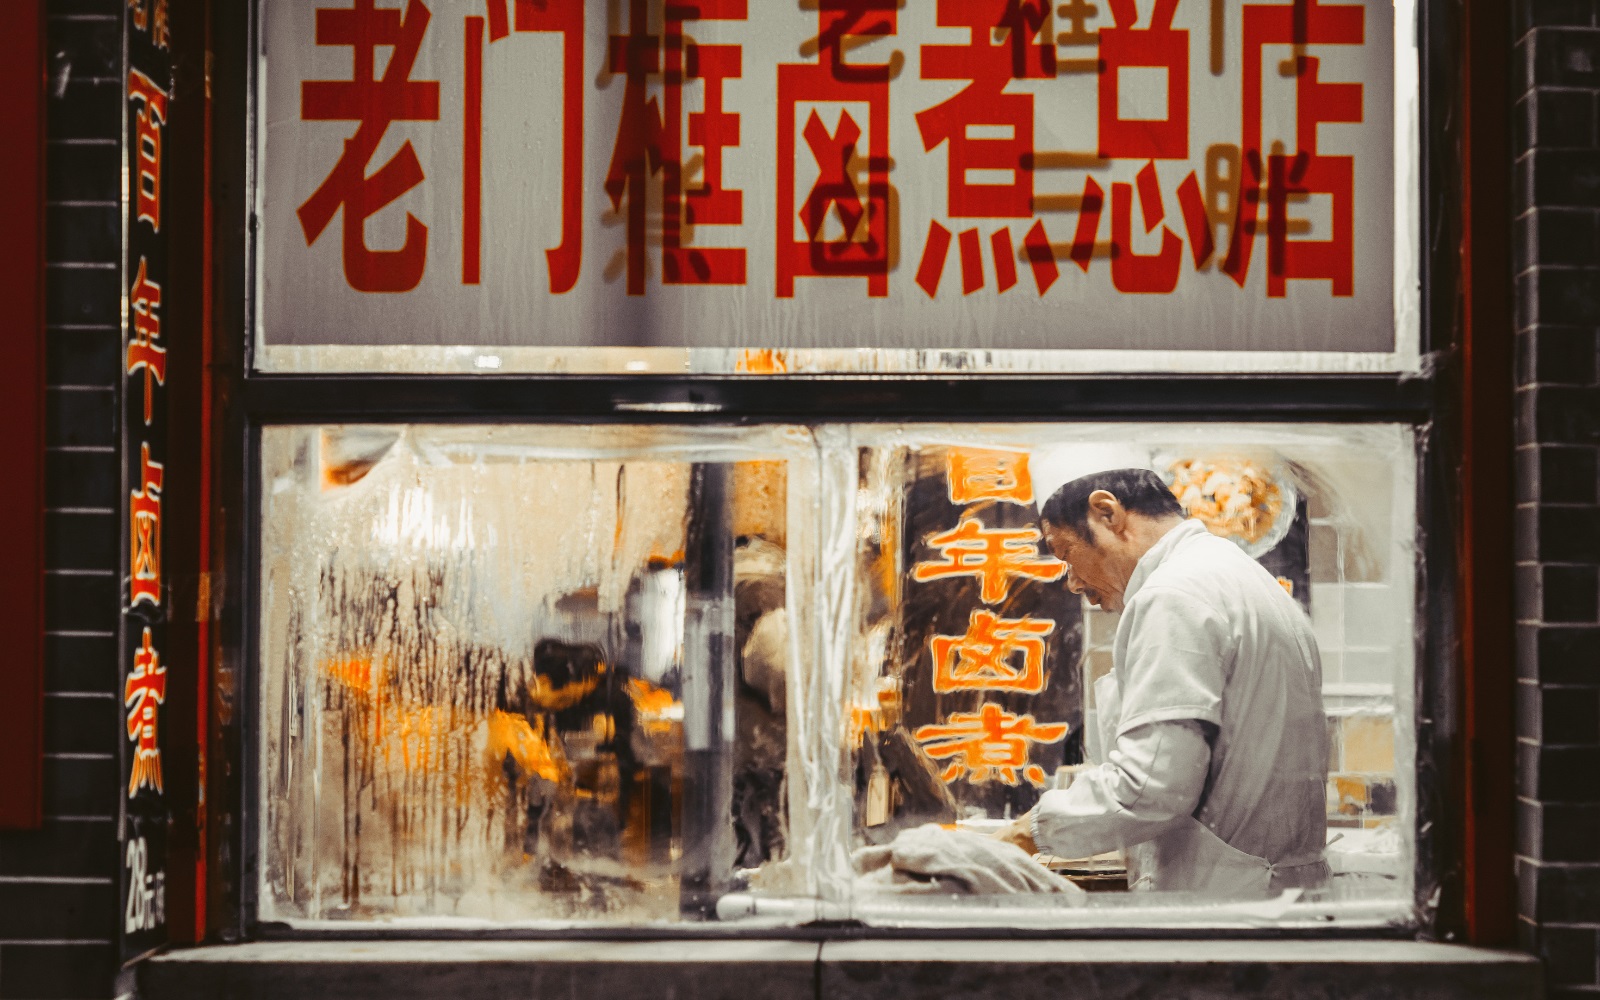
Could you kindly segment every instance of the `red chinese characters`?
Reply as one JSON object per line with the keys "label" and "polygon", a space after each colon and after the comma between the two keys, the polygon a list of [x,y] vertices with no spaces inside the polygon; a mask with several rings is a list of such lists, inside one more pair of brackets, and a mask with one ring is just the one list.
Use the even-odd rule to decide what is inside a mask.
{"label": "red chinese characters", "polygon": [[1021,776],[1037,786],[1046,783],[1043,768],[1028,762],[1031,747],[1037,743],[1055,743],[1065,738],[1069,727],[1065,724],[1040,724],[1029,714],[1013,714],[992,703],[985,703],[974,713],[953,712],[944,723],[919,727],[912,735],[934,761],[950,761],[940,776],[947,782],[966,776],[970,781],[981,782],[995,778],[1009,785],[1017,785]]}
{"label": "red chinese characters", "polygon": [[[507,14],[507,0],[487,0],[487,29],[490,43],[507,38],[513,29],[519,33],[555,32],[562,37],[561,228],[560,244],[546,250],[550,293],[563,294],[575,286],[581,267],[584,134],[584,0],[515,0],[514,19]],[[465,119],[463,158],[463,284],[478,284],[481,280],[483,140],[482,104],[484,65],[483,40],[485,25],[482,17],[466,18]]]}
{"label": "red chinese characters", "polygon": [[[1110,0],[1109,5],[1115,24],[1098,30],[1098,153],[1104,160],[1146,160],[1132,183],[1114,182],[1111,187],[1111,275],[1114,288],[1125,294],[1168,294],[1176,288],[1181,270],[1183,240],[1166,222],[1168,215],[1156,167],[1156,160],[1183,160],[1189,156],[1189,101],[1190,31],[1172,27],[1179,0],[1155,0],[1147,27],[1137,28],[1138,10],[1133,0]],[[1177,200],[1190,241],[1195,268],[1203,266],[1213,253],[1213,238],[1196,174],[1192,170],[1178,186]],[[1081,269],[1088,272],[1104,208],[1105,190],[1092,177],[1086,179],[1071,256]],[[1128,70],[1155,71],[1161,73],[1164,109],[1159,117],[1123,118],[1123,99],[1131,88]],[[1160,232],[1159,250],[1142,253],[1134,247],[1135,194],[1143,233]]]}
{"label": "red chinese characters", "polygon": [[[926,80],[966,80],[971,82],[953,97],[916,115],[925,151],[946,146],[947,172],[946,211],[954,219],[1028,219],[1034,212],[1034,108],[1032,94],[1005,92],[1012,80],[1054,78],[1056,71],[1055,48],[1039,37],[1052,9],[1048,0],[938,0],[938,25],[968,30],[968,45],[922,45],[922,78]],[[918,266],[917,283],[931,296],[936,296],[951,240],[951,231],[934,219]],[[977,228],[966,228],[958,235],[963,295],[972,293],[985,286],[982,236]],[[996,287],[1002,293],[1017,284],[1016,264],[1010,227],[1000,227],[989,235]],[[1058,273],[1041,223],[1036,222],[1024,239],[1040,295],[1053,283]]]}
{"label": "red chinese characters", "polygon": [[166,668],[161,664],[158,651],[153,647],[151,628],[144,627],[142,637],[142,643],[134,656],[134,668],[126,678],[124,692],[127,738],[134,746],[128,790],[129,799],[147,786],[159,794],[163,789],[159,733],[159,706],[164,703],[167,678]]}
{"label": "red chinese characters", "polygon": [[[1114,248],[1111,265],[1113,284],[1120,292],[1167,294],[1176,288],[1182,261],[1182,240],[1166,226],[1162,226],[1161,250],[1152,254],[1140,254],[1133,249],[1131,226],[1133,185],[1125,183],[1112,183],[1112,242]],[[1164,221],[1165,210],[1154,163],[1148,161],[1135,177],[1145,232],[1150,232]]]}
{"label": "red chinese characters", "polygon": [[134,186],[137,220],[149,223],[154,231],[160,231],[162,132],[167,119],[167,94],[144,73],[136,69],[129,72],[128,86],[129,100],[137,103],[134,141],[137,160],[137,173]]}
{"label": "red chinese characters", "polygon": [[[745,20],[746,0],[702,0],[694,6],[667,5],[661,35],[650,34],[648,0],[629,0],[629,34],[611,37],[610,70],[625,77],[621,119],[604,186],[615,212],[627,201],[627,292],[637,296],[645,293],[648,190],[653,175],[660,174],[662,225],[662,274],[665,284],[702,285],[743,285],[746,277],[746,250],[738,247],[699,247],[685,245],[692,226],[737,225],[743,221],[743,192],[725,187],[722,176],[723,152],[740,144],[739,116],[723,108],[724,81],[742,76],[742,53],[739,45],[699,44],[684,33],[687,21]],[[702,82],[702,111],[687,114],[687,144],[701,149],[701,181],[698,187],[686,186],[683,128],[684,85],[693,79]],[[648,96],[650,79],[662,78],[662,101]]]}
{"label": "red chinese characters", "polygon": [[934,667],[933,689],[939,693],[975,690],[1011,691],[1026,694],[1039,694],[1045,687],[1044,663],[1046,650],[1045,640],[1055,629],[1055,622],[1030,618],[1004,619],[982,608],[972,610],[967,631],[961,636],[934,635],[929,642]]}
{"label": "red chinese characters", "polygon": [[[1276,155],[1268,156],[1268,296],[1285,296],[1287,279],[1329,279],[1333,296],[1353,296],[1354,265],[1353,232],[1354,157],[1318,154],[1317,126],[1324,123],[1352,123],[1362,121],[1362,85],[1355,83],[1323,83],[1318,80],[1320,60],[1299,55],[1294,59],[1297,78],[1297,153],[1292,157]],[[1294,195],[1326,194],[1331,198],[1331,232],[1325,241],[1289,241],[1288,237],[1288,199]]]}
{"label": "red chinese characters", "polygon": [[143,411],[144,423],[149,426],[153,418],[154,383],[164,384],[166,368],[166,348],[159,343],[161,335],[161,320],[158,311],[161,304],[161,286],[148,278],[148,261],[141,255],[139,268],[128,297],[131,332],[126,359],[126,374],[133,375],[142,372],[144,376]]}
{"label": "red chinese characters", "polygon": [[[1141,167],[1133,184],[1118,182],[1112,184],[1111,267],[1113,285],[1119,292],[1131,294],[1168,294],[1176,288],[1181,268],[1183,240],[1164,223],[1168,216],[1154,160]],[[1194,267],[1198,270],[1210,259],[1215,249],[1210,220],[1195,170],[1191,170],[1177,188],[1177,202],[1190,243]],[[1085,272],[1089,271],[1104,210],[1104,189],[1091,177],[1086,179],[1070,257]],[[1162,227],[1160,250],[1144,254],[1133,247],[1134,197],[1136,193],[1144,233],[1153,232],[1158,225]]]}
{"label": "red chinese characters", "polygon": [[[1352,296],[1354,269],[1353,214],[1354,157],[1318,153],[1318,125],[1325,123],[1362,121],[1362,85],[1358,83],[1324,83],[1319,79],[1320,61],[1301,54],[1306,44],[1363,44],[1365,10],[1359,5],[1323,4],[1315,0],[1297,0],[1291,5],[1254,3],[1243,8],[1242,182],[1228,254],[1223,269],[1242,287],[1247,280],[1263,179],[1267,185],[1268,215],[1268,296],[1285,296],[1287,279],[1326,279],[1335,296]],[[1296,79],[1296,153],[1292,156],[1269,154],[1263,178],[1262,121],[1263,46],[1293,44],[1297,50],[1286,70]],[[1331,238],[1321,241],[1289,241],[1287,206],[1291,195],[1327,194],[1331,200]]]}
{"label": "red chinese characters", "polygon": [[984,500],[997,500],[1020,504],[1033,503],[1034,495],[1028,468],[1028,454],[1024,452],[1010,452],[952,447],[947,453],[947,477],[949,498],[952,504],[966,504]]}
{"label": "red chinese characters", "polygon": [[[890,253],[889,119],[891,66],[887,63],[863,64],[846,60],[848,40],[893,36],[897,26],[896,0],[821,0],[818,6],[818,54],[816,64],[781,64],[778,69],[776,268],[777,296],[792,297],[797,277],[866,277],[869,297],[887,296]],[[819,174],[802,201],[796,188],[797,162],[804,157],[814,163]],[[824,238],[830,211],[838,219],[842,233],[837,238]],[[838,118],[830,131],[820,112],[837,108]],[[794,238],[797,215],[805,239]],[[856,120],[862,104],[867,108],[865,123]],[[805,150],[797,143],[797,128]],[[804,114],[803,128],[796,122]]]}
{"label": "red chinese characters", "polygon": [[[969,84],[951,99],[917,114],[916,119],[926,151],[947,143],[947,212],[955,218],[1028,218],[1032,213],[1033,96],[1004,91],[1012,79],[1048,79],[1055,75],[1055,48],[1034,40],[1050,13],[1049,4],[1039,0],[939,0],[937,19],[939,26],[965,28],[969,34],[968,45],[923,45],[921,78],[928,80],[969,80]],[[1010,182],[974,182],[968,174],[975,169],[1010,175]],[[994,42],[996,28],[1004,31],[1004,41]]]}
{"label": "red chinese characters", "polygon": [[[1188,155],[1189,113],[1189,31],[1171,27],[1179,0],[1156,0],[1148,27],[1136,30],[1137,11],[1134,0],[1107,0],[1116,25],[1099,29],[1098,127],[1100,156],[1110,159],[1185,159]],[[1164,71],[1166,84],[1166,111],[1165,118],[1124,120],[1120,117],[1121,70],[1128,68],[1150,68]]]}
{"label": "red chinese characters", "polygon": [[143,602],[159,606],[161,601],[161,498],[164,470],[163,464],[151,460],[149,443],[141,443],[141,473],[139,489],[130,492],[130,607]]}
{"label": "red chinese characters", "polygon": [[979,578],[981,600],[986,604],[994,604],[1004,599],[1013,578],[1047,581],[1059,580],[1065,573],[1066,565],[1057,560],[1039,555],[1037,546],[1042,537],[1039,528],[986,528],[978,517],[969,516],[962,518],[955,528],[928,536],[926,544],[939,550],[943,560],[918,563],[911,574],[918,583],[951,577],[971,576]]}
{"label": "red chinese characters", "polygon": [[[416,287],[424,274],[429,229],[408,211],[404,244],[396,250],[372,250],[365,245],[365,221],[426,179],[409,140],[370,177],[366,169],[391,123],[398,121],[436,121],[439,117],[439,83],[409,79],[431,16],[422,0],[409,0],[403,16],[398,8],[377,8],[372,0],[356,0],[352,8],[319,8],[316,13],[316,44],[352,48],[355,73],[350,81],[304,80],[301,89],[301,118],[310,121],[354,121],[360,123],[330,174],[297,211],[308,246],[314,243],[342,208],[343,270],[350,286],[363,292],[402,292]],[[377,48],[391,48],[381,79],[375,75]]]}

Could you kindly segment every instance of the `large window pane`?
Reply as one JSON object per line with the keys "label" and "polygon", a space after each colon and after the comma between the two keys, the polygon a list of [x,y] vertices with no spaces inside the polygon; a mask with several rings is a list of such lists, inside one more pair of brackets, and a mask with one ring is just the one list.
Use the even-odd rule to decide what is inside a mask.
{"label": "large window pane", "polygon": [[[1385,923],[1410,919],[1415,831],[1414,619],[1415,457],[1411,432],[1395,425],[819,425],[811,428],[277,427],[263,431],[262,707],[262,917],[295,921],[413,918],[576,924],[688,920],[1100,926]],[[1315,638],[1321,700],[1297,737],[1318,750],[1329,879],[1263,900],[1218,894],[1130,891],[1122,852],[1037,860],[1087,893],[994,895],[948,879],[914,879],[864,869],[863,857],[928,823],[991,834],[1108,756],[1108,708],[1094,692],[1118,667],[1119,617],[1074,594],[1042,531],[1039,508],[1055,484],[1038,469],[1068,448],[1111,451],[1154,472],[1204,529],[1229,539],[1268,571]]]}
{"label": "large window pane", "polygon": [[[1069,784],[1078,765],[1107,759],[1095,682],[1113,670],[1119,617],[1067,592],[1062,569],[1041,539],[1039,510],[1053,484],[1031,484],[1028,463],[1075,446],[1110,451],[1159,474],[1191,515],[1259,561],[1313,623],[1322,669],[1320,718],[1300,738],[1327,746],[1326,811],[1329,881],[1282,898],[1270,916],[1283,922],[1404,919],[1411,907],[1415,745],[1411,703],[1414,589],[1413,447],[1408,432],[1387,426],[1064,426],[857,428],[855,653],[850,662],[847,727],[856,790],[852,845],[857,850],[929,821],[987,833],[1030,808],[1045,789]],[[986,921],[1081,924],[1261,919],[1263,910],[1203,895],[1163,901],[1164,893],[1094,892],[1086,898],[1012,898],[999,911],[965,896],[915,895],[862,878],[855,881],[853,913],[872,922]],[[1115,854],[1045,860],[1091,891],[1126,889],[1125,859]]]}
{"label": "large window pane", "polygon": [[263,916],[294,919],[425,917],[634,922],[704,917],[722,894],[790,854],[785,819],[787,619],[791,575],[787,562],[790,478],[809,459],[807,433],[780,429],[744,433],[401,427],[295,427],[263,432]]}

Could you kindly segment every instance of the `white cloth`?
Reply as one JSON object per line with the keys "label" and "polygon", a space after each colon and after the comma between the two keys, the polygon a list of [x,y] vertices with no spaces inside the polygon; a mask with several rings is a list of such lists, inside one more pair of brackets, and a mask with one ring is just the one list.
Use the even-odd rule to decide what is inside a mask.
{"label": "white cloth", "polygon": [[[1130,876],[1154,888],[1204,888],[1211,884],[1201,869],[1252,866],[1270,874],[1273,884],[1307,885],[1326,871],[1321,861],[1326,832],[1327,730],[1322,704],[1320,661],[1308,618],[1274,578],[1230,541],[1213,536],[1198,521],[1185,521],[1165,534],[1138,562],[1124,594],[1125,607],[1114,642],[1112,672],[1096,690],[1109,759],[1083,786],[1043,793],[1034,818],[1036,840],[1053,854],[1082,857],[1072,828],[1086,828],[1085,842],[1105,849],[1143,845],[1130,860]],[[1162,722],[1204,722],[1212,727],[1201,792],[1191,816],[1176,812],[1192,789],[1199,748]],[[1197,860],[1198,842],[1210,839],[1208,859]]]}
{"label": "white cloth", "polygon": [[927,824],[900,832],[890,844],[858,849],[852,857],[858,875],[880,876],[886,871],[890,878],[875,881],[879,888],[893,888],[897,882],[918,889],[934,882],[945,891],[990,895],[1029,893],[1081,894],[1082,890],[1044,867],[1021,849],[1009,843],[969,831],[946,829],[936,824]]}

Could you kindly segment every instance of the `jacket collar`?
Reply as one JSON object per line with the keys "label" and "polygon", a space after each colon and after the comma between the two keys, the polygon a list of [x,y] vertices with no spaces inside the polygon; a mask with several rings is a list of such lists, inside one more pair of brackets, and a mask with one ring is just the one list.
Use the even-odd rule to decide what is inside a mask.
{"label": "jacket collar", "polygon": [[1199,520],[1187,519],[1169,530],[1139,559],[1124,591],[1123,600],[1124,609],[1130,603],[1157,567],[1187,539],[1207,533],[1207,529]]}

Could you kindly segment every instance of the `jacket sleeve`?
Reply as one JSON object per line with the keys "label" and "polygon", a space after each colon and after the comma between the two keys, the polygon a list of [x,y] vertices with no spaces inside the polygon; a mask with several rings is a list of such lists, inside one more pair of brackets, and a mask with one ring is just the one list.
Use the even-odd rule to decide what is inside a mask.
{"label": "jacket sleeve", "polygon": [[1169,720],[1137,726],[1119,736],[1105,763],[1079,774],[1070,788],[1046,791],[1033,811],[1033,837],[1039,849],[1059,857],[1082,858],[1148,841],[1194,811],[1202,795],[1209,767],[1210,747],[1200,723],[1192,720]]}
{"label": "jacket sleeve", "polygon": [[1117,668],[1121,698],[1121,712],[1116,731],[1121,734],[1148,723],[1181,719],[1198,720],[1221,726],[1221,701],[1231,671],[1237,642],[1225,617],[1208,602],[1184,590],[1146,585],[1127,605],[1117,633],[1128,638]]}

